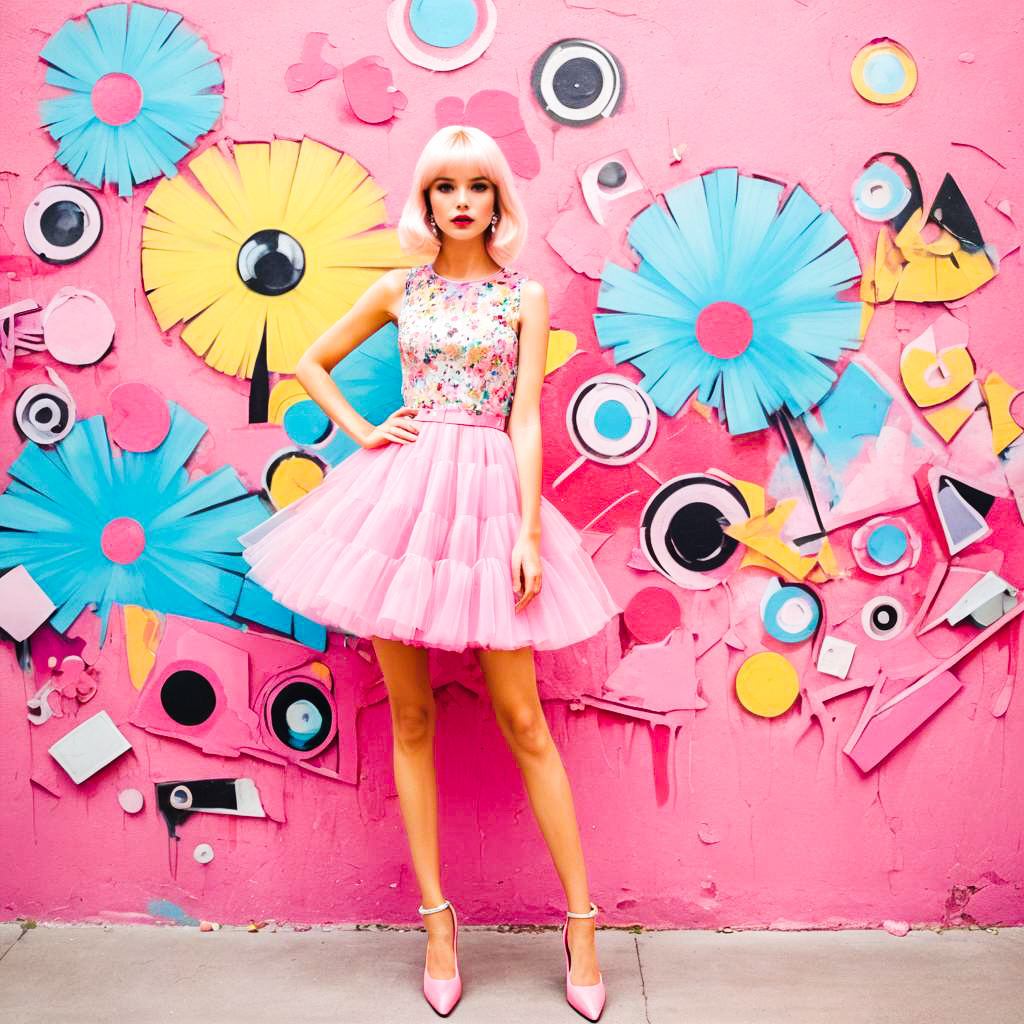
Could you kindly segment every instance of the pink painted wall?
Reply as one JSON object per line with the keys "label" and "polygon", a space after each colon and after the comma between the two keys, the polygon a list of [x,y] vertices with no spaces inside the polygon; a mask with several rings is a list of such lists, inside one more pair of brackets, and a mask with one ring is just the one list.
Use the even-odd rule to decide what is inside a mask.
{"label": "pink painted wall", "polygon": [[[581,351],[549,377],[544,396],[546,492],[580,530],[625,495],[593,528],[611,533],[594,558],[623,607],[645,586],[670,591],[681,605],[681,635],[696,632],[700,710],[676,711],[673,729],[579,701],[584,693],[599,697],[643,626],[620,624],[574,649],[537,655],[542,699],[573,783],[593,893],[607,924],[659,927],[871,927],[891,918],[917,923],[1024,923],[1024,718],[1019,691],[999,701],[1020,660],[1016,621],[956,666],[961,692],[875,769],[863,773],[842,750],[862,715],[867,689],[830,701],[816,720],[808,696],[836,680],[815,673],[808,649],[793,653],[804,691],[790,710],[774,719],[751,714],[738,701],[733,679],[742,660],[765,643],[755,608],[769,571],[743,568],[730,579],[734,621],[747,651],[724,642],[730,616],[723,591],[689,592],[654,572],[628,567],[641,511],[660,480],[713,467],[769,487],[784,448],[771,430],[738,438],[691,410],[659,416],[657,440],[640,467],[589,464],[552,486],[577,455],[566,434],[564,407],[577,385],[599,371],[641,375],[600,348],[593,329],[599,281],[571,269],[544,239],[560,213],[587,215],[575,169],[626,147],[653,194],[721,166],[802,186],[846,226],[862,265],[871,259],[877,227],[854,213],[850,186],[873,153],[895,150],[913,161],[928,203],[946,171],[953,174],[1001,261],[997,277],[954,306],[982,379],[991,369],[1024,386],[1019,330],[1023,277],[1017,243],[1024,202],[1022,25],[1005,4],[989,0],[936,11],[934,4],[732,2],[708,7],[668,2],[498,5],[497,33],[481,59],[452,72],[432,72],[402,59],[389,38],[382,4],[270,4],[255,20],[248,4],[186,2],[176,7],[219,57],[225,78],[223,115],[197,145],[309,137],[353,155],[387,191],[389,225],[397,220],[415,157],[434,128],[437,101],[495,88],[517,95],[526,133],[539,154],[539,173],[518,181],[531,218],[530,237],[517,266],[547,285],[554,327],[575,332]],[[322,659],[332,672],[340,722],[329,777],[268,756],[220,756],[130,723],[140,695],[130,682],[119,610],[100,649],[97,616],[87,609],[71,628],[98,688],[91,702],[62,698],[64,716],[36,726],[26,720],[26,702],[48,678],[44,653],[60,653],[57,640],[31,645],[34,665],[20,664],[11,640],[0,649],[0,783],[5,809],[0,861],[0,916],[72,921],[263,920],[296,923],[414,920],[417,899],[392,781],[388,709],[371,659],[332,635],[327,652],[260,653],[257,628],[197,627],[252,652],[253,692],[273,667]],[[140,278],[141,227],[152,180],[123,200],[108,186],[99,197],[105,231],[92,253],[67,267],[49,267],[33,256],[21,231],[24,210],[44,183],[71,181],[38,117],[38,100],[54,95],[38,53],[48,37],[86,8],[11,0],[5,4],[0,109],[5,145],[0,167],[0,305],[31,297],[44,304],[65,285],[93,290],[109,304],[117,325],[113,351],[93,367],[61,366],[46,352],[17,355],[0,396],[4,467],[11,465],[25,446],[12,425],[16,396],[55,367],[74,394],[80,419],[107,412],[108,393],[121,381],[147,380],[210,428],[187,468],[203,475],[230,463],[255,493],[266,455],[288,444],[280,425],[248,426],[249,383],[214,371],[154,320]],[[557,921],[561,892],[471,656],[437,655],[434,665],[440,711],[438,749],[445,887],[469,923]],[[552,41],[589,38],[612,50],[624,69],[624,99],[614,115],[584,128],[555,125],[529,88],[532,65]],[[409,103],[388,124],[366,124],[351,114],[339,76],[298,93],[286,90],[285,73],[315,30],[330,35],[324,58],[339,67],[376,53]],[[256,780],[266,818],[195,814],[179,825],[174,843],[156,806],[155,781],[239,777]],[[847,577],[821,587],[831,621],[840,621],[880,587],[894,586],[915,614],[942,541],[920,507],[908,514],[924,536],[925,554],[918,568],[887,584],[857,571],[849,555],[852,526],[831,537]],[[851,88],[849,66],[858,48],[881,35],[899,40],[915,57],[920,81],[909,100],[891,107],[868,104]],[[60,736],[101,708],[121,727],[133,749],[76,787],[46,752]],[[895,302],[878,307],[861,351],[898,383],[899,350],[944,312],[942,305]],[[1021,521],[1006,490],[994,533],[980,547],[1010,583],[1024,584]],[[919,675],[974,635],[966,628],[926,639]],[[686,655],[649,684],[649,694],[685,688]],[[143,811],[127,815],[117,800],[125,787],[144,793]],[[607,258],[631,267],[621,236],[607,239]],[[885,665],[889,654],[860,636],[861,657]],[[192,859],[200,842],[214,847],[211,864]]]}

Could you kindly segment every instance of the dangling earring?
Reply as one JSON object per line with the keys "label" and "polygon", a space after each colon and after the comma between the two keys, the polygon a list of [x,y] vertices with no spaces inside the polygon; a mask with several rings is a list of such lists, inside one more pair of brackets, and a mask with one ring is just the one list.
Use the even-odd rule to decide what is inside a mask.
{"label": "dangling earring", "polygon": [[429,219],[430,227],[432,232],[436,237],[438,234],[438,230],[435,219],[431,212],[429,215]]}
{"label": "dangling earring", "polygon": [[490,225],[492,232],[499,219],[497,213],[494,213],[490,221]]}

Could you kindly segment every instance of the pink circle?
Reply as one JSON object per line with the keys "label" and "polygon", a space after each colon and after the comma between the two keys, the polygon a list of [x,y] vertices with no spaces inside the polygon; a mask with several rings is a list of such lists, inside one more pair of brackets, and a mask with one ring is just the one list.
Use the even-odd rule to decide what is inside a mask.
{"label": "pink circle", "polygon": [[753,321],[746,309],[733,303],[721,301],[713,303],[705,307],[698,316],[696,324],[696,337],[701,348],[707,353],[717,358],[724,359],[734,358],[746,351],[752,339],[753,333]]}
{"label": "pink circle", "polygon": [[110,412],[107,417],[108,435],[122,450],[133,452],[148,452],[157,448],[168,435],[170,428],[170,411],[167,401],[157,389],[142,381],[129,381],[116,386],[110,394]]}
{"label": "pink circle", "polygon": [[624,611],[624,621],[627,628],[639,643],[655,643],[664,639],[672,630],[680,625],[680,607],[677,599],[673,593],[666,589],[652,586],[642,589],[631,597]]}
{"label": "pink circle", "polygon": [[141,86],[133,77],[122,73],[110,73],[100,78],[93,87],[91,94],[91,102],[96,117],[101,121],[111,126],[122,126],[134,120],[141,110],[143,96]]}
{"label": "pink circle", "polygon": [[105,556],[111,561],[121,564],[129,564],[135,561],[145,548],[145,533],[143,527],[137,520],[127,517],[118,517],[107,523],[102,532],[101,539],[101,548]]}

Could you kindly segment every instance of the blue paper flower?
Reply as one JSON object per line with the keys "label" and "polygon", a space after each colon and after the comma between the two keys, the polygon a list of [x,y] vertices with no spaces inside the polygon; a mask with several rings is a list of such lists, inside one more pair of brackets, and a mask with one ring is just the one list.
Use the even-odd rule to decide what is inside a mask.
{"label": "blue paper flower", "polygon": [[200,37],[183,25],[181,14],[140,4],[115,4],[88,10],[86,20],[66,21],[44,46],[39,56],[50,65],[44,81],[71,91],[67,95],[40,102],[40,120],[59,144],[55,158],[77,178],[102,188],[104,181],[117,184],[120,197],[131,197],[132,186],[162,175],[174,177],[177,163],[214,124],[223,109],[223,94],[209,90],[224,84],[220,65]]}
{"label": "blue paper flower", "polygon": [[630,361],[646,375],[640,383],[661,411],[673,416],[696,389],[698,400],[715,408],[733,435],[766,428],[769,416],[785,406],[793,416],[807,412],[829,391],[836,374],[823,360],[836,360],[844,349],[860,346],[862,304],[838,300],[835,293],[860,277],[861,269],[843,226],[797,185],[779,208],[783,185],[725,168],[696,178],[664,193],[669,212],[654,203],[634,218],[627,237],[642,259],[635,273],[609,262],[604,268],[597,305],[606,312],[594,316],[599,344],[614,349],[615,363]]}
{"label": "blue paper flower", "polygon": [[206,431],[206,426],[172,401],[168,437],[151,453],[113,452],[102,415],[77,422],[69,435],[50,450],[29,442],[8,471],[13,480],[0,498],[0,569],[22,564],[57,607],[50,621],[55,630],[65,631],[89,603],[97,606],[101,619],[101,639],[106,637],[109,614],[114,604],[129,604],[241,628],[238,615],[295,635],[302,643],[324,650],[326,629],[276,603],[264,589],[244,578],[247,568],[237,536],[268,518],[269,512],[258,495],[250,493],[230,465],[192,481],[183,466]]}

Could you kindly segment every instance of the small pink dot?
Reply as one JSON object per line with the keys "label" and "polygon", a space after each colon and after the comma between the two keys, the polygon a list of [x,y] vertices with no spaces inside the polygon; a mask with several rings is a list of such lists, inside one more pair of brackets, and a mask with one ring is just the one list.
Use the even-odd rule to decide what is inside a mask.
{"label": "small pink dot", "polygon": [[101,548],[105,556],[111,561],[121,564],[129,564],[135,561],[145,549],[145,532],[142,526],[137,520],[127,517],[118,517],[107,523],[102,532],[101,539]]}
{"label": "small pink dot", "polygon": [[141,86],[133,77],[122,73],[110,73],[102,77],[94,84],[91,94],[91,102],[96,117],[101,121],[111,126],[122,126],[134,120],[141,110],[143,97]]}
{"label": "small pink dot", "polygon": [[696,337],[701,348],[708,354],[720,359],[732,359],[742,354],[749,347],[753,334],[753,321],[747,310],[740,306],[730,302],[721,301],[710,304],[703,309],[698,316],[696,324]]}

